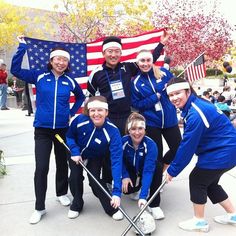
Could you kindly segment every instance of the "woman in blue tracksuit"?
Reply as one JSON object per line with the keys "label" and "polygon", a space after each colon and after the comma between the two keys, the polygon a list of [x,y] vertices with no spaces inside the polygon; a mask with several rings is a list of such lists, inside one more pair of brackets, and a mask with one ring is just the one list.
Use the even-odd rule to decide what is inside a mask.
{"label": "woman in blue tracksuit", "polygon": [[[44,72],[35,70],[22,69],[21,66],[27,46],[23,36],[18,36],[18,40],[20,43],[17,51],[12,60],[11,73],[18,78],[27,82],[35,85],[36,89],[36,110],[34,122],[35,132],[34,131],[35,147],[35,154],[36,166],[34,178],[35,193],[36,197],[35,210],[30,218],[29,222],[33,224],[38,223],[41,219],[42,215],[46,214],[45,207],[45,201],[47,186],[47,176],[49,168],[49,161],[53,143],[56,163],[56,194],[61,204],[66,206],[70,204],[70,199],[66,196],[68,189],[68,175],[67,154],[65,149],[56,139],[54,135],[58,133],[62,138],[64,138],[69,125],[70,117],[74,116],[82,104],[85,97],[80,87],[77,82],[66,74],[68,71],[70,58],[70,54],[62,48],[58,48],[51,51],[50,56],[50,60],[48,64],[48,71]],[[71,91],[75,97],[75,102],[71,109],[69,101]]]}
{"label": "woman in blue tracksuit", "polygon": [[184,120],[184,130],[183,139],[173,161],[167,170],[167,180],[170,181],[180,173],[188,164],[195,153],[198,157],[197,162],[189,177],[190,198],[193,203],[194,215],[192,219],[179,223],[179,227],[185,230],[209,231],[209,224],[204,220],[204,209],[208,196],[213,204],[219,203],[225,210],[228,214],[214,217],[215,222],[226,224],[232,224],[236,225],[236,211],[229,199],[227,194],[219,184],[220,177],[226,172],[236,165],[236,132],[234,128],[227,117],[211,103],[197,97],[187,81],[174,78],[168,83],[167,90],[170,100],[175,106],[181,110],[181,115]]}
{"label": "woman in blue tracksuit", "polygon": [[[145,135],[146,124],[145,123],[145,118],[140,114],[134,112],[128,117],[127,122],[127,135],[122,137],[123,149],[123,158],[122,181],[122,189],[123,193],[127,194],[131,194],[131,198],[135,199],[139,199],[138,204],[139,207],[146,204],[146,200],[147,200],[152,196],[159,186],[158,185],[158,175],[162,175],[162,170],[159,174],[156,166],[158,151],[156,143],[150,138]],[[157,214],[158,216],[160,209],[159,205],[160,203],[160,197],[158,194],[154,199],[150,205],[150,210],[155,220]]]}
{"label": "woman in blue tracksuit", "polygon": [[79,165],[79,161],[83,161],[87,162],[87,168],[108,192],[109,191],[103,179],[100,178],[101,170],[104,157],[109,153],[111,161],[111,167],[114,184],[111,201],[94,181],[93,181],[88,174],[89,183],[95,196],[99,199],[105,212],[115,220],[122,220],[123,214],[116,208],[120,206],[121,186],[122,164],[122,146],[121,137],[118,128],[112,123],[111,123],[107,117],[108,113],[108,104],[106,98],[102,96],[90,97],[85,105],[85,109],[84,113],[76,117],[71,124],[66,136],[67,142],[71,152],[70,165],[71,172],[70,175],[69,180],[71,192],[74,198],[72,204],[68,213],[68,217],[72,219],[78,217],[83,207],[84,202],[83,199],[83,169],[81,165]]}
{"label": "woman in blue tracksuit", "polygon": [[[147,50],[141,50],[137,56],[137,63],[141,71],[141,72],[132,82],[131,88],[132,106],[140,112],[145,117],[147,128],[146,126],[147,135],[155,141],[158,147],[158,161],[157,166],[159,174],[160,173],[165,170],[173,159],[181,139],[181,134],[179,129],[176,111],[175,107],[171,104],[167,95],[165,87],[168,82],[173,76],[169,71],[164,68],[158,68],[153,66],[153,57],[151,52]],[[164,137],[169,147],[163,158],[163,149],[162,136]],[[162,180],[162,174],[158,180],[160,187]],[[162,211],[162,216],[164,216]]]}

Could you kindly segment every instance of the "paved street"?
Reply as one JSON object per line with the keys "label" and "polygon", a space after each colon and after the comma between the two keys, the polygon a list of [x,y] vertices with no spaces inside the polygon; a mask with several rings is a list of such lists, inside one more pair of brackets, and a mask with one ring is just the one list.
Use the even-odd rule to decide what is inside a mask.
{"label": "paved street", "polygon": [[[28,220],[34,208],[34,192],[33,185],[34,163],[34,152],[33,129],[32,125],[34,117],[25,117],[26,111],[22,111],[18,109],[12,108],[8,111],[0,111],[0,149],[4,150],[8,173],[5,177],[0,179],[0,236],[42,236],[63,235],[72,236],[76,235],[85,236],[107,236],[111,235],[120,236],[129,223],[126,219],[119,222],[114,221],[104,213],[98,201],[92,193],[86,179],[84,197],[85,203],[84,210],[78,218],[73,220],[67,218],[68,207],[63,207],[56,201],[54,180],[55,170],[54,157],[52,152],[50,170],[48,178],[48,188],[46,202],[46,207],[47,213],[43,218],[41,222],[36,225],[29,225]],[[156,221],[157,225],[157,231],[152,235],[167,236],[193,236],[202,235],[205,233],[189,232],[182,231],[178,227],[178,222],[190,218],[193,214],[191,204],[189,200],[188,181],[188,175],[195,161],[194,159],[190,164],[172,183],[165,186],[164,191],[161,195],[162,199],[161,206],[165,214],[166,218],[160,221]],[[222,209],[218,206],[213,206],[209,201],[206,207],[206,218],[210,225],[210,232],[206,235],[213,236],[229,236],[236,235],[236,226],[220,225],[214,222],[211,217],[224,213]],[[222,183],[236,206],[236,168],[222,176]],[[122,197],[122,205],[127,212],[132,218],[137,212],[137,203],[131,200],[127,197]],[[132,229],[127,235],[134,235]]]}

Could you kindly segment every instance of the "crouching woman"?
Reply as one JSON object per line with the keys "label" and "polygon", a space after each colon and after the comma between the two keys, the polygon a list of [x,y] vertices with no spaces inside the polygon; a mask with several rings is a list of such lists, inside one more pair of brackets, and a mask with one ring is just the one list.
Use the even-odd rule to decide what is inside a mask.
{"label": "crouching woman", "polygon": [[[124,194],[129,194],[132,199],[138,200],[138,206],[141,208],[154,193],[159,186],[157,179],[158,180],[162,174],[162,171],[158,171],[157,164],[158,149],[156,143],[150,138],[145,135],[145,131],[146,127],[145,118],[140,114],[134,112],[128,117],[127,122],[126,129],[127,135],[122,138],[123,148],[123,158],[122,181],[122,190]],[[160,193],[154,199],[150,205],[150,209],[152,213],[154,219],[164,219],[164,214],[160,207]]]}
{"label": "crouching woman", "polygon": [[87,162],[87,168],[106,190],[109,191],[104,181],[100,177],[103,159],[109,152],[110,154],[112,174],[114,182],[111,201],[88,174],[89,183],[94,195],[98,198],[105,212],[115,220],[120,220],[123,218],[123,214],[117,209],[120,205],[121,187],[122,161],[122,146],[121,137],[118,128],[107,119],[108,111],[108,106],[106,98],[102,96],[96,96],[88,99],[87,103],[85,104],[84,113],[77,116],[72,122],[67,133],[66,139],[71,152],[71,157],[69,161],[71,171],[69,179],[70,190],[73,196],[73,201],[68,214],[68,218],[74,218],[78,217],[83,208],[84,203],[83,198],[83,168],[79,163],[80,161]]}

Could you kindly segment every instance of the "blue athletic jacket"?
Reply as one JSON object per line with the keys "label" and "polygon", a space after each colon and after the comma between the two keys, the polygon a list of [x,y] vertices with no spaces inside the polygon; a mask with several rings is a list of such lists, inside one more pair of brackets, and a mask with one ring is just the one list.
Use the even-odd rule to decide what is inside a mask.
{"label": "blue athletic jacket", "polygon": [[184,120],[184,131],[183,138],[175,157],[167,171],[173,177],[177,176],[190,162],[194,153],[198,156],[198,160],[196,164],[197,167],[205,169],[222,169],[234,167],[236,164],[236,131],[226,116],[212,104],[191,94],[185,106],[181,109]]}
{"label": "blue athletic jacket", "polygon": [[[147,126],[151,126],[161,128],[167,128],[172,127],[178,124],[178,121],[175,108],[169,100],[168,96],[166,92],[165,86],[173,76],[171,72],[170,72],[164,68],[161,68],[162,73],[164,74],[162,78],[158,80],[155,78],[154,73],[152,69],[147,73],[141,73],[132,81],[131,88],[132,107],[136,109],[146,118],[146,122]],[[162,95],[159,100],[156,94],[157,92]],[[159,110],[156,110],[155,106],[158,103]]]}
{"label": "blue athletic jacket", "polygon": [[146,199],[148,195],[148,191],[150,187],[155,169],[158,155],[158,151],[156,143],[150,138],[146,136],[144,137],[137,150],[134,149],[131,138],[129,135],[127,135],[122,137],[123,149],[123,159],[122,178],[129,178],[129,173],[134,172],[138,175],[139,173],[142,177],[142,183],[141,191],[139,197],[141,199]]}
{"label": "blue athletic jacket", "polygon": [[71,156],[82,156],[83,159],[98,158],[103,158],[109,151],[110,154],[112,174],[114,182],[113,195],[121,196],[121,187],[122,165],[122,145],[120,133],[117,127],[108,120],[110,119],[106,119],[102,127],[95,127],[92,121],[87,115],[80,114],[73,120],[68,130],[66,137],[68,145],[71,151]]}
{"label": "blue athletic jacket", "polygon": [[[56,78],[52,71],[45,72],[34,70],[22,69],[21,67],[24,55],[28,46],[24,43],[20,43],[17,51],[12,60],[11,73],[18,78],[32,84],[36,85],[36,111],[34,123],[34,127],[53,128],[51,129],[61,128],[65,128],[69,126],[69,116],[74,116],[84,101],[85,97],[78,83],[68,75],[64,74]],[[71,109],[69,101],[71,91],[75,96],[75,102]]]}

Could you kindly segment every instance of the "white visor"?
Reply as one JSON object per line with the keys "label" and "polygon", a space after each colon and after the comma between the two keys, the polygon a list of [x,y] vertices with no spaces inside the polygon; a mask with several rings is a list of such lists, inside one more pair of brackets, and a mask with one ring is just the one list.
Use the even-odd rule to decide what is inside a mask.
{"label": "white visor", "polygon": [[146,125],[144,121],[132,121],[130,122],[129,122],[127,126],[128,130],[129,130],[133,127],[131,126],[140,127],[146,129]]}
{"label": "white visor", "polygon": [[52,51],[50,54],[50,59],[56,56],[61,56],[66,57],[70,62],[70,54],[67,52],[63,50],[54,50],[56,51]]}
{"label": "white visor", "polygon": [[177,83],[169,85],[166,89],[167,94],[170,94],[172,92],[185,89],[190,89],[190,86],[188,82],[179,82],[181,83]]}
{"label": "white visor", "polygon": [[121,44],[120,44],[117,42],[110,42],[103,45],[103,52],[108,48],[112,47],[116,47],[120,49],[121,51],[122,47]]}
{"label": "white visor", "polygon": [[137,62],[142,59],[146,58],[150,58],[152,61],[153,63],[153,56],[151,52],[141,52],[137,55],[136,60]]}
{"label": "white visor", "polygon": [[108,103],[99,101],[96,100],[96,101],[89,102],[87,106],[88,109],[95,108],[103,108],[107,110],[108,110]]}

